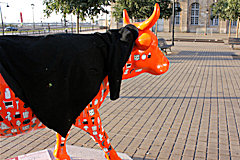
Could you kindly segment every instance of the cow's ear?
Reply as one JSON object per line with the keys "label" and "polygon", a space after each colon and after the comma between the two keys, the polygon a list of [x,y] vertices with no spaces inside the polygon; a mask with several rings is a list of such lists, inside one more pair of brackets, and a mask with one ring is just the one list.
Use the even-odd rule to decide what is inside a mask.
{"label": "cow's ear", "polygon": [[138,36],[138,29],[133,25],[130,24],[120,29],[118,34],[120,34],[120,39],[119,39],[112,43],[115,43],[112,52],[109,57],[108,66],[108,77],[110,92],[110,98],[111,100],[115,100],[119,98],[121,84],[123,71],[123,68],[127,61],[131,53],[134,43]]}
{"label": "cow's ear", "polygon": [[135,41],[138,37],[138,28],[131,24],[126,25],[125,27],[121,28],[119,32],[121,35],[120,41],[124,42],[123,43],[123,45],[121,42],[120,46],[121,44],[121,48],[120,63],[121,67],[125,67],[124,66],[126,63],[131,53],[133,47],[135,43]]}
{"label": "cow's ear", "polygon": [[134,40],[137,39],[138,35],[138,31],[137,27],[131,24],[126,25],[125,27],[121,28],[119,32],[122,36],[120,39],[121,41],[130,43]]}

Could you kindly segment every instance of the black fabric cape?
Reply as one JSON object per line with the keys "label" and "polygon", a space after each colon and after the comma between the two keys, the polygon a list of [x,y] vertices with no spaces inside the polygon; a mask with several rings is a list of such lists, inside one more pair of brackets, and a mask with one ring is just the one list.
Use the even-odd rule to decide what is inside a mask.
{"label": "black fabric cape", "polygon": [[75,120],[95,96],[98,92],[102,81],[108,74],[110,89],[110,97],[113,101],[119,97],[122,75],[122,69],[129,57],[135,40],[138,36],[138,29],[132,25],[128,25],[120,29],[111,30],[106,33],[85,34],[81,35],[77,34],[60,34],[34,37],[24,36],[6,36],[0,37],[0,72],[10,87],[21,100],[33,110],[33,112],[43,124],[57,132],[65,138],[68,131]]}

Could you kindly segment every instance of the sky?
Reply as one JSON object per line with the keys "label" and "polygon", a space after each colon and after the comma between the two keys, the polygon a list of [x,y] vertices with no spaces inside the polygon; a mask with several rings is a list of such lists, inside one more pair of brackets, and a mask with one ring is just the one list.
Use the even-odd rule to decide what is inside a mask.
{"label": "sky", "polygon": [[[20,12],[22,12],[23,20],[24,23],[32,23],[33,21],[33,12],[34,10],[34,20],[35,24],[37,22],[61,22],[61,20],[62,16],[54,13],[53,12],[49,18],[47,18],[43,12],[43,11],[45,8],[45,6],[43,4],[43,0],[0,0],[0,4],[3,16],[3,19],[4,23],[12,23],[21,22],[20,17]],[[69,21],[71,21],[71,17],[69,14],[67,17],[68,22]],[[76,20],[76,16],[72,16],[73,22],[77,21]],[[32,9],[31,3],[32,4],[34,4],[34,9]],[[8,7],[7,8],[7,3],[10,6]]]}

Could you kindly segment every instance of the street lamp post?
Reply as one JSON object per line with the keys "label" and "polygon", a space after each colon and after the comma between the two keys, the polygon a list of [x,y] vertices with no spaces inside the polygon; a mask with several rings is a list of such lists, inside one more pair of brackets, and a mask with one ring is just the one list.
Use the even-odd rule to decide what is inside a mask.
{"label": "street lamp post", "polygon": [[206,17],[205,30],[205,35],[207,35],[208,21],[208,16],[209,12],[207,8],[206,11]]}
{"label": "street lamp post", "polygon": [[[4,25],[2,12],[1,5],[0,7],[1,18],[2,24],[2,34],[4,37]],[[8,7],[10,6],[8,4],[4,2],[0,2],[1,3],[7,4],[7,8]]]}
{"label": "street lamp post", "polygon": [[174,47],[174,33],[175,19],[175,0],[173,0],[173,5],[172,9],[173,7],[172,12],[172,44]]}
{"label": "street lamp post", "polygon": [[33,29],[35,29],[34,14],[34,6],[36,5],[32,4],[31,3],[32,8],[33,20]]}

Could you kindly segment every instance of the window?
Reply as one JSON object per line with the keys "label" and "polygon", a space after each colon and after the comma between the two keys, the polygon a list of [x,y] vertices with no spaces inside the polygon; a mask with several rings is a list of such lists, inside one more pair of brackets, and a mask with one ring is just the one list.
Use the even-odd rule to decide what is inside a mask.
{"label": "window", "polygon": [[[175,15],[175,24],[179,25],[180,23],[180,12],[176,12]],[[178,2],[176,3],[175,4],[175,8],[180,8],[180,3]]]}
{"label": "window", "polygon": [[232,25],[231,23],[232,26],[237,26],[237,21],[232,21]]}
{"label": "window", "polygon": [[210,21],[210,25],[214,26],[218,26],[219,22],[219,19],[218,18],[214,18]]}
{"label": "window", "polygon": [[193,3],[191,6],[191,24],[194,25],[198,25],[199,17],[199,3]]}
{"label": "window", "polygon": [[[218,17],[216,17],[210,20],[210,25],[213,26],[218,26],[219,22],[219,21]],[[213,15],[213,9],[211,9],[211,18]]]}

